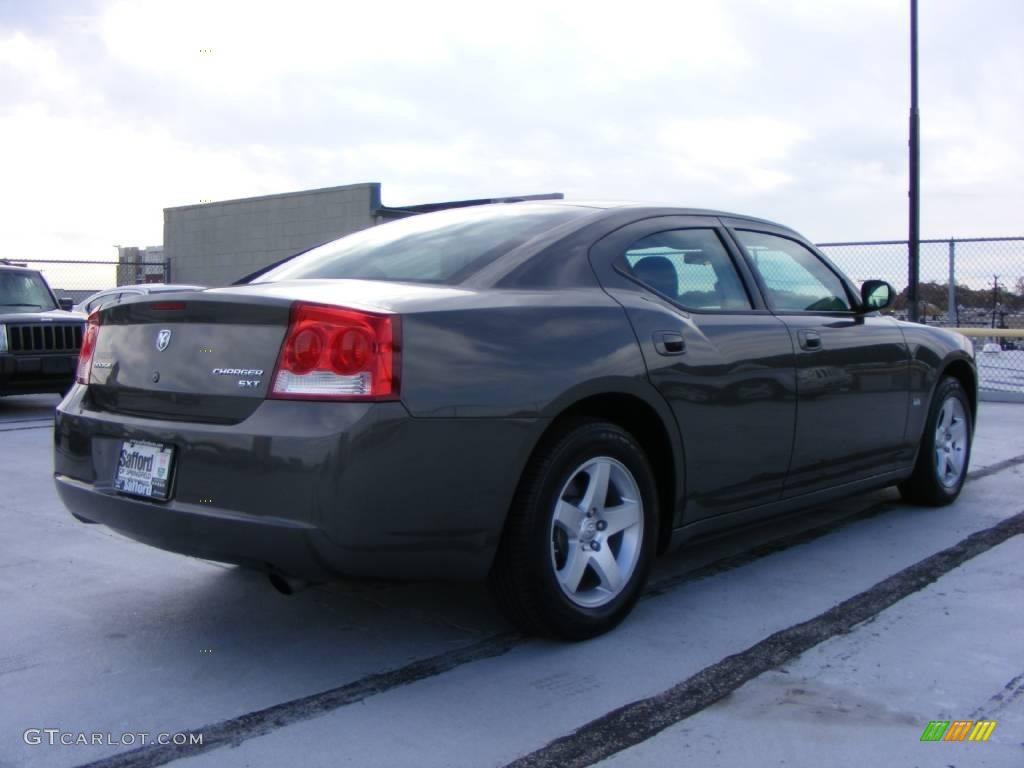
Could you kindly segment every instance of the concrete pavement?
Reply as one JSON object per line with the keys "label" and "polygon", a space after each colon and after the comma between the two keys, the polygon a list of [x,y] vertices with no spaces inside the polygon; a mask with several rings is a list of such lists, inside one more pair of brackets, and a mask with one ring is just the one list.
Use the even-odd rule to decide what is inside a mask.
{"label": "concrete pavement", "polygon": [[[969,484],[958,504],[940,511],[902,506],[891,491],[877,492],[689,547],[659,562],[649,595],[621,629],[589,643],[568,645],[518,639],[497,616],[480,585],[343,583],[283,598],[252,573],[145,548],[98,526],[81,526],[63,510],[51,486],[49,413],[56,397],[0,399],[0,603],[4,607],[0,652],[0,766],[74,766],[98,759],[121,765],[159,765],[171,758],[191,765],[503,765],[536,753],[618,708],[658,694],[777,633],[812,619],[892,575],[1024,510],[1024,407],[983,403]],[[603,758],[607,764],[691,764],[820,765],[868,755],[885,764],[929,764],[944,746],[960,749],[961,765],[983,753],[989,765],[1021,765],[1021,697],[1008,690],[988,744],[921,744],[918,740],[929,719],[968,718],[1023,671],[1024,627],[1020,624],[1021,542],[1016,536],[952,570],[844,635],[830,638],[645,741]],[[22,734],[30,727],[105,733],[193,731],[210,735],[204,751],[101,745],[26,744]]]}

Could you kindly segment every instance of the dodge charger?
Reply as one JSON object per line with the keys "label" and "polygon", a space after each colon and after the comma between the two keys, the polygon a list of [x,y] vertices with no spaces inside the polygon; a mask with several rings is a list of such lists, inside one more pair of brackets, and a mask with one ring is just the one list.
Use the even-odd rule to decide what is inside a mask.
{"label": "dodge charger", "polygon": [[946,505],[957,498],[966,476],[976,409],[977,374],[970,344],[953,332],[899,321],[883,312],[896,299],[892,286],[876,279],[857,287],[811,243],[788,227],[748,216],[685,208],[558,202],[521,202],[438,211],[364,230],[307,251],[237,285],[198,292],[135,298],[89,316],[73,388],[57,409],[54,482],[64,503],[79,521],[105,525],[149,546],[263,570],[282,591],[333,578],[486,579],[503,613],[525,632],[581,640],[614,628],[636,604],[656,554],[716,531],[894,484],[915,505]]}

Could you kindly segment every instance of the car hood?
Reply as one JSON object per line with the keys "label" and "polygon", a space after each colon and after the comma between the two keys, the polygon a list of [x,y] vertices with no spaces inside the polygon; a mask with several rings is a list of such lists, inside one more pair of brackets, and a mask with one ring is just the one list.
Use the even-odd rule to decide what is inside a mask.
{"label": "car hood", "polygon": [[0,324],[15,324],[41,322],[66,322],[73,321],[84,322],[86,318],[83,314],[59,309],[47,311],[10,311],[0,307]]}

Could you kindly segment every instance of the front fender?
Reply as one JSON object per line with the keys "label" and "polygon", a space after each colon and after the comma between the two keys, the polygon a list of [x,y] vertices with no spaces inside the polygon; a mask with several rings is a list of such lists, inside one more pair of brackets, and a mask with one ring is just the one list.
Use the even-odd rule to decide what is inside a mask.
{"label": "front fender", "polygon": [[943,375],[951,369],[967,370],[970,374],[967,381],[960,377],[966,388],[972,405],[977,403],[978,375],[971,342],[963,336],[949,330],[901,321],[900,326],[908,346],[910,361],[910,413],[907,426],[908,441],[916,443],[920,440],[934,393]]}

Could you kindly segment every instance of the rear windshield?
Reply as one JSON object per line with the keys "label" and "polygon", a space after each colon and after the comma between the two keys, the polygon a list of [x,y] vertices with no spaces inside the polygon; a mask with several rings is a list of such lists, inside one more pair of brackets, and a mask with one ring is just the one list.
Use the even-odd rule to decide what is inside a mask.
{"label": "rear windshield", "polygon": [[310,250],[254,279],[256,283],[295,279],[346,278],[409,282],[456,284],[504,254],[535,237],[562,224],[593,213],[592,209],[570,206],[506,204],[495,206],[456,209],[418,215],[358,232]]}
{"label": "rear windshield", "polygon": [[0,312],[36,312],[42,310],[52,310],[57,308],[44,280],[38,273],[27,271],[0,270]]}

